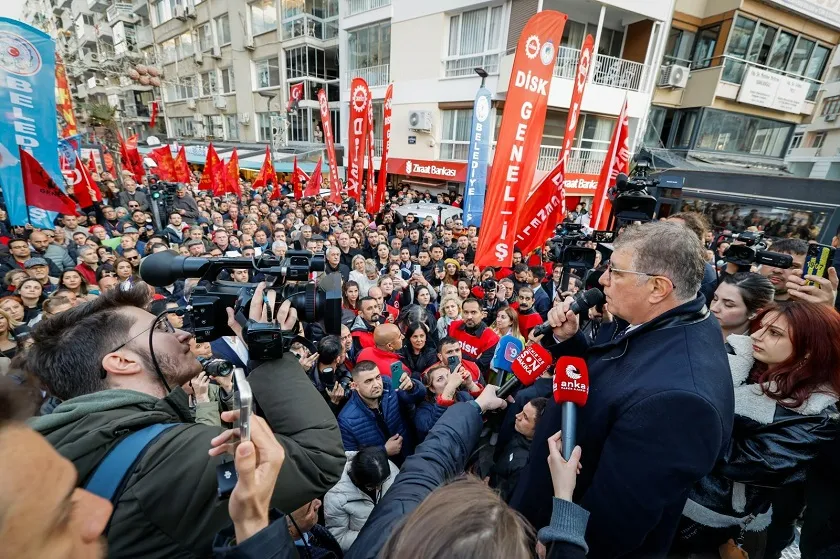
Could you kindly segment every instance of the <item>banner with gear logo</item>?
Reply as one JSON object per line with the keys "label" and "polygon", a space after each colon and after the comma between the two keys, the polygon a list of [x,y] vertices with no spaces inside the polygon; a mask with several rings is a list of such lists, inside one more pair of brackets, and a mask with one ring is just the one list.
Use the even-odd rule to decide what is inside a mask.
{"label": "banner with gear logo", "polygon": [[368,86],[363,78],[354,78],[351,83],[350,111],[348,137],[347,194],[358,201],[361,201],[361,193],[362,177],[364,165],[369,117],[368,112],[371,98]]}

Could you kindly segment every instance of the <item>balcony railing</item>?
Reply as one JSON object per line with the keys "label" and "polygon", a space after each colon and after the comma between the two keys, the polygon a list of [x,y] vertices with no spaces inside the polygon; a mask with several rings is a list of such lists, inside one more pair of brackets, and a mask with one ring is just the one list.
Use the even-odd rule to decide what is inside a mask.
{"label": "balcony railing", "polygon": [[365,80],[369,87],[380,87],[387,86],[390,80],[390,76],[389,72],[390,66],[386,64],[387,65],[382,65],[352,70],[348,73],[348,82],[354,78],[359,77]]}
{"label": "balcony railing", "polygon": [[746,70],[750,67],[755,67],[769,72],[788,77],[805,82],[809,84],[809,90],[806,96],[807,101],[814,102],[822,81],[806,77],[782,70],[766,66],[727,55],[723,55],[698,61],[692,64],[692,69],[699,69],[724,66],[720,81],[737,85],[742,85]]}
{"label": "balcony railing", "polygon": [[391,5],[391,0],[348,0],[348,15],[354,15],[379,8]]}
{"label": "balcony railing", "polygon": [[[566,173],[598,175],[605,159],[607,151],[602,149],[572,148],[566,164]],[[469,142],[463,141],[441,141],[441,160],[458,160],[467,161],[469,148]],[[554,168],[559,160],[561,147],[557,146],[541,145],[536,169],[547,172]],[[493,142],[489,159],[492,164],[495,147],[495,142]]]}
{"label": "balcony railing", "polygon": [[382,156],[383,146],[383,140],[381,139],[374,139],[374,157],[380,157]]}
{"label": "balcony railing", "polygon": [[[646,69],[644,64],[619,58],[603,55],[597,55],[595,62],[595,66],[592,78],[592,82],[600,85],[633,91],[642,91]],[[580,50],[568,47],[560,47],[553,75],[558,78],[575,79],[580,54]]]}
{"label": "balcony railing", "polygon": [[501,52],[491,52],[482,54],[459,56],[453,56],[445,58],[443,62],[444,66],[444,77],[463,77],[475,75],[474,68],[484,68],[488,74],[498,74]]}
{"label": "balcony railing", "polygon": [[108,23],[114,23],[121,18],[126,21],[135,21],[137,17],[133,12],[133,7],[131,3],[115,3],[108,7],[106,11],[106,15]]}
{"label": "balcony railing", "polygon": [[554,71],[554,76],[559,78],[574,79],[576,74],[580,54],[580,50],[578,49],[567,47],[560,47]]}
{"label": "balcony railing", "polygon": [[338,26],[336,21],[326,21],[311,15],[305,14],[301,14],[283,23],[283,33],[284,39],[293,39],[303,37],[308,37],[323,40],[328,40],[336,38],[338,34]]}

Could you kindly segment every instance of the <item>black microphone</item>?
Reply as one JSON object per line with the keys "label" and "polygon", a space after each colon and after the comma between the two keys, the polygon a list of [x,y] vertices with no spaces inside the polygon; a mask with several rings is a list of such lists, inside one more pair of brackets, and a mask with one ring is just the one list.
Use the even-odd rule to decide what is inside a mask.
{"label": "black microphone", "polygon": [[[593,288],[582,292],[575,294],[569,310],[575,314],[579,315],[588,311],[590,308],[605,303],[605,295],[599,288]],[[541,325],[534,327],[531,332],[536,336],[545,335],[551,332],[553,328],[547,321]]]}

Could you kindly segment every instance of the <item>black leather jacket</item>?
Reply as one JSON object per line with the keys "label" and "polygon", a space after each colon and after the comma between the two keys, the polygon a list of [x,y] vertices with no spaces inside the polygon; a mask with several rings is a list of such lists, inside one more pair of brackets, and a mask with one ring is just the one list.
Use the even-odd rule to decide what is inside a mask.
{"label": "black leather jacket", "polygon": [[[735,526],[746,527],[751,531],[760,531],[769,524],[771,516],[771,500],[777,488],[804,481],[808,466],[818,455],[823,444],[837,438],[839,418],[834,395],[819,393],[812,394],[802,407],[795,409],[786,408],[760,392],[759,385],[748,384],[746,378],[752,363],[751,346],[747,336],[730,336],[728,340],[736,353],[750,362],[738,364],[734,354],[730,362],[735,388],[736,409],[732,440],[727,450],[710,474],[697,483],[691,492],[683,514],[690,520],[707,527],[724,529]],[[739,346],[736,338],[747,338]]]}

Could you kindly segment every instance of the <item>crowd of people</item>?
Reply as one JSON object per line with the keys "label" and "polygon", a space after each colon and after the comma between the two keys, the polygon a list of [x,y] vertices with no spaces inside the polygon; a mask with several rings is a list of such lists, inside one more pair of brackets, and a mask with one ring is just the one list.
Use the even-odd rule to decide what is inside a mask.
{"label": "crowd of people", "polygon": [[[804,558],[840,557],[840,449],[837,403],[840,395],[840,316],[836,310],[838,279],[834,266],[825,277],[801,277],[808,241],[776,239],[769,249],[793,257],[791,269],[729,264],[703,214],[688,212],[622,228],[613,244],[580,243],[596,252],[593,270],[571,270],[551,261],[549,244],[532,255],[515,250],[510,268],[482,268],[475,264],[479,230],[456,217],[445,219],[396,211],[406,203],[436,199],[403,185],[388,191],[382,212],[370,216],[356,200],[295,199],[285,184],[280,196],[242,180],[243,197],[217,197],[192,185],[178,184],[156,227],[149,183],[96,175],[106,199],[73,215],[58,216],[54,230],[13,227],[0,212],[0,374],[0,437],[4,472],[0,531],[11,556],[20,557],[465,557],[725,557],[778,558],[800,530]],[[227,269],[218,280],[254,291],[243,313],[251,323],[277,323],[289,336],[286,351],[275,359],[253,360],[235,310],[228,311],[231,335],[197,342],[188,303],[198,279],[180,279],[167,286],[150,286],[140,277],[143,258],[164,251],[190,257],[284,257],[294,249],[324,256],[313,282],[333,273],[341,277],[340,330],[327,331],[324,319],[306,322],[258,269]],[[568,461],[562,457],[561,407],[554,399],[554,368],[502,400],[495,392],[513,376],[498,355],[505,336],[544,347],[553,357],[582,356],[589,366],[589,402],[578,411],[577,446]],[[239,412],[233,379],[214,365],[219,359],[245,371],[255,399],[250,441],[235,442]],[[570,308],[576,294],[597,285],[607,300],[578,316]],[[130,438],[152,432],[121,472],[112,470]],[[581,203],[563,221],[588,227],[588,213]],[[97,483],[114,476],[112,493],[103,496]],[[232,493],[222,491],[232,475],[231,460],[236,469]],[[541,336],[534,328],[547,322],[551,332]]]}

